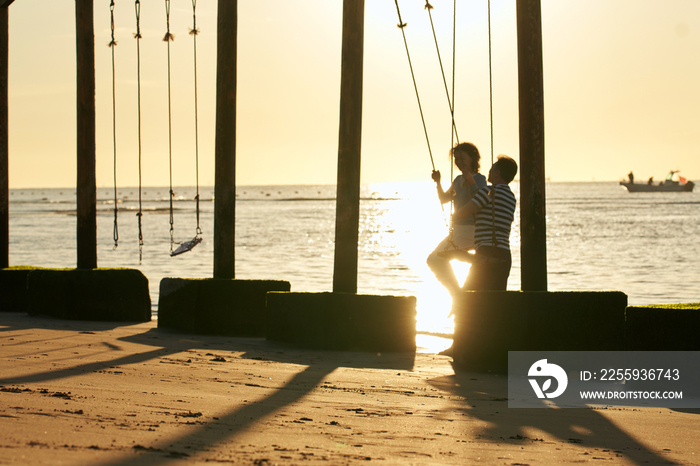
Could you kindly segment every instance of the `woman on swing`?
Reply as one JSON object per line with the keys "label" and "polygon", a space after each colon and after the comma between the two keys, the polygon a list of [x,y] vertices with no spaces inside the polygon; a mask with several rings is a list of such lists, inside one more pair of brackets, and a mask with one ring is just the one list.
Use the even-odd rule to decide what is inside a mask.
{"label": "woman on swing", "polygon": [[[439,171],[432,171],[432,178],[436,183],[439,200],[443,204],[450,202],[454,199],[456,212],[471,200],[473,195],[487,185],[486,178],[479,173],[480,165],[480,153],[474,144],[466,142],[456,144],[450,151],[450,155],[454,158],[454,163],[462,173],[470,173],[476,183],[470,186],[463,175],[458,175],[448,190],[444,191],[441,184],[441,175]],[[440,252],[451,249],[469,250],[474,248],[475,221],[473,216],[458,218],[453,215],[453,232],[442,240],[431,254],[427,257],[427,263],[437,278],[453,296],[459,291],[460,287],[449,259],[438,256]]]}

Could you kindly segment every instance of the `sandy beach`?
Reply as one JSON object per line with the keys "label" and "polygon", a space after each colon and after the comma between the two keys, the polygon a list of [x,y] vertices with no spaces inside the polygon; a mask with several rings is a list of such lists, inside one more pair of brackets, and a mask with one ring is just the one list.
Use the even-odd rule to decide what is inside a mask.
{"label": "sandy beach", "polygon": [[306,351],[275,344],[259,338],[205,337],[157,330],[156,321],[131,325],[57,320],[12,313],[0,313],[0,464],[55,465],[221,464],[286,465],[319,462],[336,465],[378,462],[385,464],[486,464],[519,465],[570,463],[639,464],[700,464],[700,410],[618,408],[596,409],[507,409],[507,380],[505,376],[454,371],[449,357],[426,353],[380,354]]}

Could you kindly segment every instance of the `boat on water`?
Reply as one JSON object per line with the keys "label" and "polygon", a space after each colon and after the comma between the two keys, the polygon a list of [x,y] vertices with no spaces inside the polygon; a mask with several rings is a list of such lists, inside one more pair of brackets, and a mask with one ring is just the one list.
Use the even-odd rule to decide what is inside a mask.
{"label": "boat on water", "polygon": [[665,180],[655,184],[652,176],[646,183],[634,183],[634,176],[632,172],[628,175],[628,180],[620,181],[620,185],[625,187],[630,193],[637,192],[691,192],[694,187],[694,183],[685,179],[684,177],[677,175],[678,171],[673,170],[668,173]]}

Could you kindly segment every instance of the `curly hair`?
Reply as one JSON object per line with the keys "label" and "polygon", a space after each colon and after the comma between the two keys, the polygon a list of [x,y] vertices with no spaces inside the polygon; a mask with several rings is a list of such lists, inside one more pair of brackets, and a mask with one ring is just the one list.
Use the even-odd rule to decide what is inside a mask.
{"label": "curly hair", "polygon": [[456,151],[461,151],[469,155],[471,162],[471,167],[474,172],[479,172],[480,168],[480,159],[481,157],[478,149],[473,143],[467,142],[463,142],[455,145],[449,152],[450,157],[452,157]]}

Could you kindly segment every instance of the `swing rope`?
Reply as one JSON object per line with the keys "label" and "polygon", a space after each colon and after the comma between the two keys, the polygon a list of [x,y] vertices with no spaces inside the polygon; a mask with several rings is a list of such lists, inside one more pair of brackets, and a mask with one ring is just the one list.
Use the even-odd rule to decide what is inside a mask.
{"label": "swing rope", "polygon": [[[171,99],[171,73],[170,50],[170,42],[174,40],[174,35],[170,33],[170,0],[165,0],[167,31],[163,39],[168,45],[168,110],[169,132],[169,156],[170,178],[170,235],[171,239],[170,256],[173,257],[191,250],[198,244],[202,242],[200,225],[199,164],[198,135],[198,121],[197,72],[196,38],[199,32],[196,26],[196,0],[192,0],[193,12],[193,28],[189,31],[194,40],[194,85],[195,89],[194,93],[195,117],[195,149],[196,171],[196,185],[197,189],[196,200],[197,227],[195,237],[191,240],[182,243],[174,241],[174,211],[173,204],[174,194],[173,187],[172,142],[172,127],[171,118],[172,114]],[[173,249],[175,244],[179,245],[177,249]]]}
{"label": "swing rope", "polygon": [[[455,122],[454,113],[454,104],[451,98],[444,70],[434,24],[432,16],[432,11],[434,8],[427,0],[424,9],[427,10],[429,17],[437,54],[446,95],[452,119],[452,131],[456,139],[457,143],[459,143],[459,138]],[[454,51],[453,53],[453,82],[454,80]],[[453,52],[454,50],[454,43],[453,45]],[[454,88],[453,93],[454,95]]]}
{"label": "swing rope", "polygon": [[491,24],[491,1],[489,0],[487,5],[488,12],[488,34],[489,56],[489,70],[490,100],[490,133],[491,141],[490,139],[491,149],[491,163],[493,166],[494,160],[494,134],[493,111],[493,88],[492,65],[492,47]]}
{"label": "swing rope", "polygon": [[168,165],[170,173],[170,253],[172,254],[175,241],[175,212],[173,206],[173,200],[175,197],[175,193],[173,190],[173,134],[172,111],[172,94],[170,86],[170,78],[171,74],[170,65],[170,42],[176,38],[170,32],[170,0],[165,0],[165,19],[166,31],[162,41],[168,44]]}
{"label": "swing rope", "polygon": [[427,128],[424,116],[414,72],[411,60],[407,41],[405,33],[405,27],[408,25],[402,21],[398,0],[395,0],[395,4],[397,9],[397,13],[399,20],[397,27],[401,30],[406,51],[410,69],[421,118],[429,153],[433,171],[435,171],[435,166],[430,144]]}
{"label": "swing rope", "polygon": [[[449,92],[447,92],[447,85],[441,59],[439,59],[443,78],[450,108],[452,120],[451,143],[451,147],[455,148],[455,138],[458,145],[459,141],[454,115],[455,103],[456,62],[456,0],[453,0],[453,21],[452,54],[452,80],[451,84],[452,88],[451,101]],[[450,203],[450,220],[448,230],[448,240],[445,249],[459,249],[453,241],[454,235],[454,215],[456,212],[455,207],[454,196]],[[428,7],[429,5],[428,1],[426,0],[426,9],[428,10],[437,52],[440,58],[440,54],[431,12],[432,6]],[[450,171],[450,180],[454,179],[454,152],[451,150]],[[472,194],[467,187],[467,193],[470,199]]]}
{"label": "swing rope", "polygon": [[[456,59],[456,0],[453,0],[453,30],[452,53],[452,89],[451,112],[452,120],[451,147],[455,147],[455,137],[458,143],[459,141],[455,120],[455,101]],[[450,211],[449,242],[452,246],[454,244],[452,240],[454,236],[454,215],[456,212],[454,198],[451,200]],[[450,169],[450,180],[454,179],[454,154],[451,152]],[[435,38],[436,48],[437,50],[437,41],[433,26],[433,34]],[[432,15],[430,15],[431,25],[432,27]],[[468,189],[468,193],[471,198],[470,193]]]}
{"label": "swing rope", "polygon": [[[454,134],[452,132],[451,147],[454,147],[456,128],[454,112],[455,106],[455,91],[456,69],[456,5],[457,1],[453,0],[453,32],[452,55],[452,96],[451,107],[452,123],[454,130]],[[454,170],[454,163],[451,159],[451,179],[453,178]],[[459,141],[458,136],[456,141]],[[432,23],[432,16],[431,18],[431,25]]]}
{"label": "swing rope", "polygon": [[200,203],[199,180],[199,155],[198,132],[198,104],[197,63],[197,36],[200,32],[196,25],[196,0],[192,0],[193,16],[193,26],[189,33],[189,34],[193,36],[194,72],[194,110],[195,132],[195,147],[196,181],[196,219],[197,223],[196,230],[196,236],[202,235],[202,231],[200,227]]}
{"label": "swing rope", "polygon": [[166,18],[166,33],[163,39],[167,44],[167,67],[168,89],[168,138],[169,160],[169,205],[170,241],[170,251],[172,255],[174,242],[174,208],[173,203],[174,199],[173,182],[172,157],[172,110],[171,87],[171,65],[170,42],[174,39],[174,35],[170,33],[170,0],[165,0]]}
{"label": "swing rope", "polygon": [[119,237],[118,228],[118,203],[117,180],[117,147],[116,124],[116,90],[115,67],[115,48],[117,44],[114,33],[115,32],[114,13],[115,4],[114,0],[111,0],[110,6],[111,24],[111,40],[108,45],[111,49],[112,75],[112,84],[113,110],[112,114],[113,120],[113,149],[114,147],[113,162],[114,190],[114,217],[113,236],[114,244],[113,249],[117,249]]}
{"label": "swing rope", "polygon": [[[452,121],[453,127],[455,124],[454,114],[455,104],[455,93],[456,71],[456,8],[457,0],[453,0],[453,32],[452,55],[452,117]],[[456,125],[455,127],[455,135],[456,133]],[[457,136],[457,142],[459,139]]]}
{"label": "swing rope", "polygon": [[[424,8],[428,13],[435,45],[437,55],[444,87],[451,116],[451,148],[455,148],[455,143],[459,145],[459,138],[454,115],[455,102],[454,98],[455,92],[456,44],[456,0],[454,1],[453,12],[453,33],[452,56],[452,96],[449,90],[442,60],[433,19],[432,14],[433,7],[428,0],[426,0]],[[450,218],[448,223],[448,242],[447,247],[457,248],[452,241],[454,234],[454,197],[450,202]],[[450,158],[450,180],[454,179],[454,154],[451,149]]]}
{"label": "swing rope", "polygon": [[137,214],[138,221],[139,255],[139,264],[142,264],[143,254],[143,238],[142,219],[143,215],[142,202],[142,147],[141,114],[141,79],[140,40],[142,37],[140,27],[140,0],[135,0],[136,26],[136,32],[134,36],[137,46],[137,96],[138,148],[138,168],[139,190],[139,210]]}

